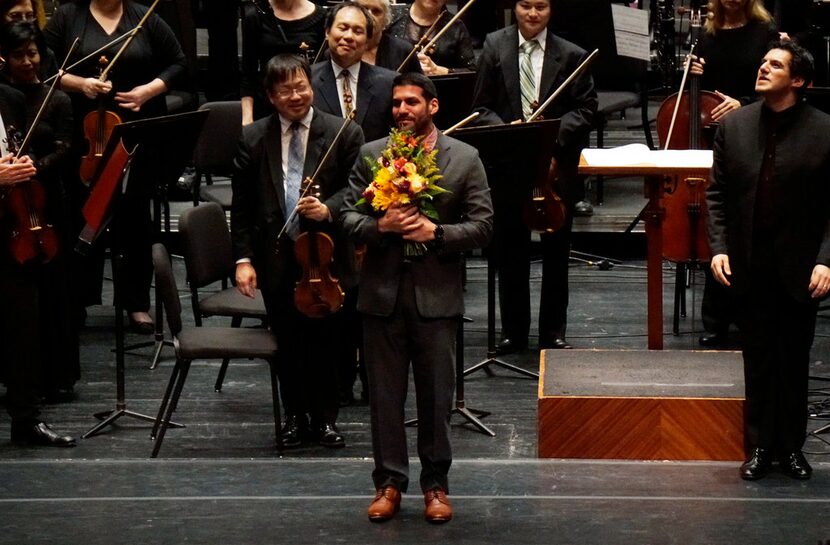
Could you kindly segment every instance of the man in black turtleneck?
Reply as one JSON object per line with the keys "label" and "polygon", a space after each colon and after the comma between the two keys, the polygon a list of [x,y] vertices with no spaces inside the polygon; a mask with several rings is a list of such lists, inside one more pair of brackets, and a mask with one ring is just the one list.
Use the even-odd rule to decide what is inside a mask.
{"label": "man in black turtleneck", "polygon": [[[790,41],[776,42],[766,54],[758,72],[755,90],[763,99],[725,117],[715,137],[712,180],[706,196],[709,209],[709,234],[712,253],[711,268],[715,279],[734,290],[738,308],[737,320],[742,339],[746,395],[744,431],[748,458],[739,471],[744,480],[763,478],[777,457],[782,470],[795,479],[808,479],[813,471],[801,451],[805,438],[809,356],[814,334],[818,300],[826,296],[830,287],[830,228],[828,203],[830,199],[830,117],[807,105],[801,98],[813,75],[813,60],[806,50]],[[812,197],[805,203],[803,195]]]}

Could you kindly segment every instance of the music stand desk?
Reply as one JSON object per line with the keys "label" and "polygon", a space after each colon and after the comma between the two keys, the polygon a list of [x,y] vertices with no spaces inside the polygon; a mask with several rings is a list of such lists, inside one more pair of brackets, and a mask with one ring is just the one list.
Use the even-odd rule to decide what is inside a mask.
{"label": "music stand desk", "polygon": [[[648,203],[643,214],[647,240],[647,314],[648,348],[652,350],[663,350],[663,295],[662,256],[663,240],[662,225],[665,214],[662,201],[667,179],[680,176],[710,177],[711,165],[703,167],[699,161],[676,162],[669,166],[658,166],[654,163],[648,162],[636,164],[592,165],[587,162],[584,155],[580,156],[579,173],[586,175],[621,176],[635,176],[644,178],[644,187]],[[660,151],[651,151],[653,155]]]}

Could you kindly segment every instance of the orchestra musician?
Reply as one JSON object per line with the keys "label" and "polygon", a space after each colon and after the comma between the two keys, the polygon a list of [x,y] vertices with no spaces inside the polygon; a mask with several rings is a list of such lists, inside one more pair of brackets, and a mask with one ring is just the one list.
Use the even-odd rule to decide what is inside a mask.
{"label": "orchestra musician", "polygon": [[[588,56],[585,51],[550,32],[547,27],[551,14],[551,0],[515,0],[514,7],[517,23],[488,35],[479,62],[478,73],[472,107],[481,114],[473,123],[481,125],[519,122],[526,119],[576,68]],[[557,141],[551,144],[559,174],[554,188],[569,208],[566,223],[558,232],[541,234],[543,266],[539,322],[539,348],[572,348],[565,338],[568,301],[568,266],[573,205],[580,197],[582,183],[577,174],[578,157],[587,144],[593,115],[597,107],[597,97],[590,72],[582,72],[544,112],[544,117],[549,119],[562,118]],[[494,248],[498,266],[499,296],[503,336],[497,348],[502,355],[527,348],[530,325],[530,233],[517,212],[503,214],[496,210]]]}
{"label": "orchestra musician", "polygon": [[[153,13],[117,62],[106,81],[99,81],[99,58],[93,58],[75,68],[61,79],[61,87],[72,99],[75,124],[74,142],[79,157],[85,155],[83,127],[86,115],[98,111],[100,100],[107,111],[115,112],[124,122],[167,114],[165,94],[187,71],[185,56],[172,30],[157,14]],[[142,334],[153,334],[154,326],[148,311],[150,304],[149,291],[152,274],[151,249],[152,235],[149,201],[155,188],[152,161],[140,154],[131,164],[131,179],[140,181],[131,184],[122,202],[121,224],[131,226],[122,233],[124,249],[124,276],[123,301],[133,331]],[[75,38],[80,37],[81,41],[69,61],[73,62],[85,57],[138,25],[148,8],[129,0],[82,0],[63,4],[53,14],[44,30],[48,45],[61,60],[67,55]],[[103,252],[99,249],[95,259],[88,259],[83,279],[84,305],[100,304],[103,258]],[[66,184],[73,209],[79,211],[86,197],[86,189],[78,182]],[[112,61],[122,44],[117,44],[106,49],[102,55]],[[76,219],[80,224],[76,233],[84,226],[82,220]]]}
{"label": "orchestra musician", "polygon": [[758,71],[755,90],[764,100],[743,107],[724,117],[715,135],[713,172],[707,193],[709,238],[712,251],[711,270],[716,279],[734,293],[743,352],[745,385],[744,430],[748,458],[739,470],[742,478],[750,481],[764,477],[776,458],[783,472],[796,479],[809,479],[812,470],[801,450],[806,437],[809,363],[819,300],[827,295],[830,284],[830,218],[828,214],[830,167],[830,117],[805,103],[802,97],[813,76],[812,56],[803,48],[789,41],[779,41],[766,53]]}
{"label": "orchestra musician", "polygon": [[392,124],[391,111],[391,88],[395,72],[362,61],[368,42],[374,35],[374,19],[368,11],[357,3],[347,0],[331,9],[326,21],[326,37],[331,59],[312,65],[312,84],[314,88],[314,108],[345,118],[352,111],[356,112],[355,119],[362,129],[367,141],[378,139],[387,135]]}
{"label": "orchestra musician", "polygon": [[245,0],[243,4],[242,17],[242,74],[241,89],[243,120],[243,126],[272,113],[272,109],[262,89],[262,77],[268,61],[275,55],[283,53],[299,54],[305,56],[308,62],[312,62],[323,43],[326,12],[324,8],[308,0]]}
{"label": "orchestra musician", "polygon": [[[257,287],[262,290],[270,323],[279,345],[278,372],[285,418],[282,434],[284,447],[296,447],[308,438],[328,448],[344,447],[345,443],[335,424],[339,405],[338,386],[338,348],[342,341],[339,336],[344,327],[339,313],[320,318],[310,318],[298,312],[294,302],[294,288],[302,273],[294,255],[295,240],[303,227],[314,227],[330,235],[336,244],[333,271],[346,288],[356,282],[346,244],[340,234],[338,221],[351,167],[363,142],[362,132],[356,124],[349,122],[340,138],[331,144],[345,120],[312,107],[315,93],[310,82],[310,68],[305,60],[293,55],[281,54],[268,61],[265,74],[267,94],[277,113],[244,127],[236,159],[233,179],[232,236],[237,263],[236,282],[241,293],[253,297]],[[326,152],[333,144],[332,152],[314,180],[320,185],[320,197],[306,196],[298,200],[300,182],[315,171]],[[293,221],[280,237],[295,204],[300,220],[298,228]]]}
{"label": "orchestra musician", "polygon": [[421,72],[421,66],[416,56],[410,56],[412,45],[406,41],[391,35],[386,30],[390,23],[390,9],[389,0],[355,0],[357,4],[367,9],[374,19],[373,37],[367,42],[367,47],[362,58],[364,62],[394,71],[398,71],[404,61],[407,61],[400,72]]}
{"label": "orchestra musician", "polygon": [[[712,0],[709,4],[710,12],[699,40],[690,73],[702,77],[701,88],[714,92],[724,101],[711,112],[712,120],[718,122],[724,115],[756,100],[755,85],[757,70],[770,42],[778,38],[771,15],[764,9],[761,0]],[[729,290],[724,289],[707,270],[701,310],[701,316],[705,332],[699,337],[699,344],[708,347],[720,347],[727,343],[729,326],[734,320],[734,305]]]}
{"label": "orchestra musician", "polygon": [[[0,345],[0,354],[4,363],[5,383],[7,388],[6,409],[11,418],[11,437],[13,442],[28,445],[70,447],[75,445],[74,438],[60,434],[41,420],[39,406],[45,377],[42,362],[44,344],[53,340],[52,319],[49,315],[55,270],[51,265],[32,262],[22,265],[14,259],[10,250],[11,230],[11,215],[7,213],[0,220],[4,243],[0,253],[0,329],[3,333],[3,341]],[[21,182],[27,182],[38,173],[32,159],[25,155],[17,158],[9,152],[8,141],[10,127],[26,129],[25,99],[20,92],[0,83],[0,190],[4,197],[0,201],[0,210],[6,211],[9,190]],[[67,348],[77,351],[77,346]]]}
{"label": "orchestra musician", "polygon": [[[455,71],[476,70],[476,65],[472,40],[463,21],[457,20],[441,37],[435,44],[434,51],[418,52],[418,58],[423,72],[428,75],[443,75]],[[391,22],[388,31],[391,35],[407,41],[414,45],[418,43],[428,32],[427,41],[440,32],[452,17],[446,8],[447,0],[415,0],[407,11]]]}
{"label": "orchestra musician", "polygon": [[[17,22],[35,22],[38,27],[42,29],[46,21],[42,0],[0,0],[0,26],[5,27]],[[41,55],[40,70],[40,78],[45,79],[57,73],[58,65],[52,50],[46,47]]]}
{"label": "orchestra musician", "polygon": [[[356,205],[373,176],[366,161],[359,159],[350,177],[350,189],[344,206],[343,221],[348,233],[367,247],[357,308],[364,315],[364,342],[370,390],[369,396],[375,468],[372,475],[377,494],[368,510],[369,519],[377,522],[391,519],[400,508],[401,495],[409,484],[404,409],[411,361],[415,381],[418,421],[418,452],[421,463],[420,486],[424,495],[426,520],[437,524],[452,519],[447,475],[451,464],[450,423],[455,373],[456,334],[463,311],[463,251],[486,246],[492,230],[492,206],[485,171],[475,148],[440,133],[432,121],[440,106],[433,81],[421,74],[404,74],[396,77],[392,99],[393,114],[398,126],[424,138],[425,148],[437,150],[436,163],[443,177],[438,184],[449,192],[438,195],[433,202],[441,221],[438,225],[419,212],[416,206],[393,207],[376,214],[368,204]],[[360,151],[360,157],[377,158],[388,143],[385,138],[366,144]],[[404,248],[406,241],[425,242],[429,249],[422,257],[406,258]]]}
{"label": "orchestra musician", "polygon": [[[46,192],[45,218],[60,234],[60,252],[48,263],[38,267],[38,275],[43,279],[39,287],[40,358],[43,371],[41,390],[47,401],[65,401],[73,398],[73,386],[80,376],[80,367],[77,325],[73,314],[76,304],[70,282],[69,259],[67,252],[75,245],[69,235],[69,213],[65,197],[63,176],[66,169],[70,151],[72,134],[72,114],[70,98],[64,93],[56,88],[32,135],[30,149],[38,180]],[[33,22],[19,22],[6,26],[0,34],[0,50],[5,53],[6,65],[3,71],[12,86],[24,95],[27,126],[31,126],[49,92],[49,87],[39,80],[41,53],[46,49],[42,34]]]}

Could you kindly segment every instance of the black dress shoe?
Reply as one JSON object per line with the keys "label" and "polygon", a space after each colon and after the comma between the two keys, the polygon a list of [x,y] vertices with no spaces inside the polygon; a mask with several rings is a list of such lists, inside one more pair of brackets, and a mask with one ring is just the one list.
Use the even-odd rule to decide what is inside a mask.
{"label": "black dress shoe", "polygon": [[131,332],[142,335],[149,335],[155,333],[155,324],[151,321],[143,321],[135,320],[131,315],[129,318],[129,328]]}
{"label": "black dress shoe", "polygon": [[69,436],[62,436],[51,429],[49,425],[43,422],[34,422],[17,424],[13,421],[11,429],[11,442],[36,446],[74,447],[76,445],[74,437]]}
{"label": "black dress shoe", "polygon": [[515,353],[527,349],[527,341],[522,342],[506,337],[505,337],[496,345],[496,353],[499,355],[506,355]]}
{"label": "black dress shoe", "polygon": [[345,442],[343,437],[339,432],[334,424],[328,424],[328,423],[321,426],[318,430],[318,443],[323,446],[329,448],[341,448],[345,447]]}
{"label": "black dress shoe", "polygon": [[287,415],[281,430],[281,434],[284,448],[294,448],[302,445],[302,439],[307,431],[307,421],[304,415]]}
{"label": "black dress shoe", "polygon": [[808,480],[811,476],[812,472],[812,468],[805,458],[801,451],[796,451],[783,456],[778,461],[783,472],[794,479],[803,480]]}
{"label": "black dress shoe", "polygon": [[706,347],[718,347],[722,346],[726,344],[728,340],[728,333],[724,332],[710,332],[706,331],[699,338],[699,345]]}
{"label": "black dress shoe", "polygon": [[743,480],[756,480],[764,477],[771,467],[772,461],[772,457],[768,450],[758,447],[752,450],[749,458],[740,466],[740,475]]}
{"label": "black dress shoe", "polygon": [[539,348],[542,349],[571,349],[574,347],[562,338],[555,338],[550,341],[540,341]]}

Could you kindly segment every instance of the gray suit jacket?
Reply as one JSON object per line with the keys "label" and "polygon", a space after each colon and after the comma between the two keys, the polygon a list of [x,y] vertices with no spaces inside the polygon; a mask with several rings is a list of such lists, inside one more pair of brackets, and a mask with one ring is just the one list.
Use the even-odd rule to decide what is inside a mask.
{"label": "gray suit jacket", "polygon": [[[420,259],[416,259],[409,265],[415,287],[415,295],[419,314],[425,318],[443,318],[459,316],[463,313],[462,270],[462,251],[484,247],[491,236],[493,211],[485,171],[475,148],[447,136],[440,135],[436,144],[438,166],[443,176],[438,185],[450,191],[436,197],[434,203],[445,231],[445,242],[439,252],[431,250]],[[367,204],[359,206],[355,204],[371,181],[371,171],[364,158],[376,159],[387,144],[386,138],[366,144],[362,148],[350,178],[350,188],[345,200],[342,218],[346,231],[358,241],[367,244],[367,252],[362,270],[358,306],[359,312],[379,316],[390,316],[394,310],[400,278],[404,265],[404,240],[398,235],[378,233],[377,221],[380,215]]]}
{"label": "gray suit jacket", "polygon": [[[235,172],[233,176],[233,200],[231,214],[232,225],[231,229],[235,258],[251,258],[258,273],[258,281],[264,289],[272,288],[284,281],[295,282],[295,278],[285,278],[286,272],[295,263],[290,238],[285,234],[279,242],[282,249],[277,253],[277,236],[285,221],[285,193],[282,167],[280,127],[279,116],[273,114],[243,128],[235,163]],[[322,201],[327,205],[333,217],[333,222],[323,224],[321,228],[335,238],[335,272],[346,286],[353,282],[352,272],[347,266],[351,260],[347,257],[346,237],[339,237],[339,214],[346,191],[349,169],[347,165],[353,164],[363,140],[362,132],[356,124],[350,122],[316,179],[320,185]],[[303,175],[311,176],[343,123],[343,119],[315,110],[308,138]]]}
{"label": "gray suit jacket", "polygon": [[[392,83],[397,73],[380,67],[371,65],[361,61],[356,97],[357,103],[357,114],[354,120],[362,127],[366,142],[386,137],[393,123],[391,103],[392,95]],[[314,108],[341,117],[343,113],[337,90],[337,81],[330,61],[324,61],[312,65],[312,83],[314,91]]]}

